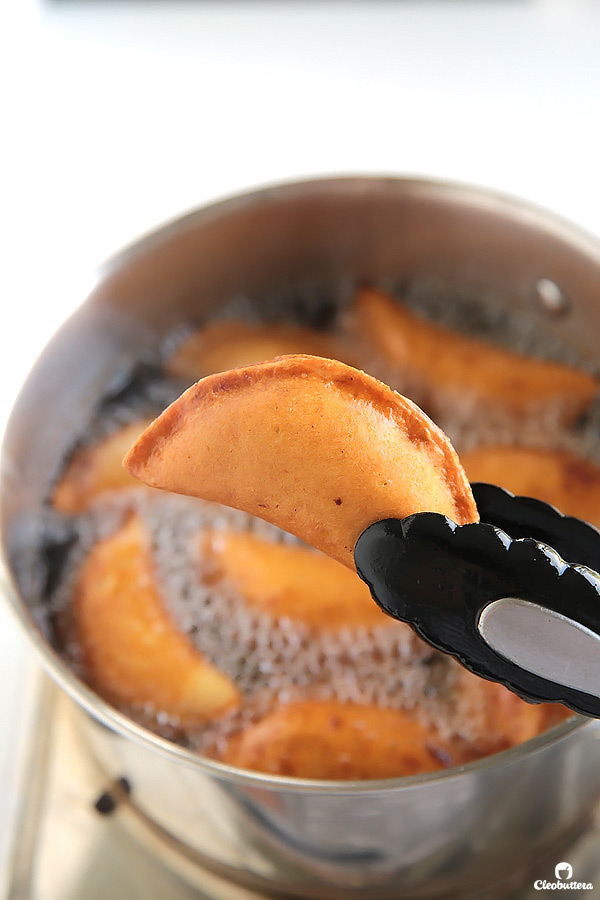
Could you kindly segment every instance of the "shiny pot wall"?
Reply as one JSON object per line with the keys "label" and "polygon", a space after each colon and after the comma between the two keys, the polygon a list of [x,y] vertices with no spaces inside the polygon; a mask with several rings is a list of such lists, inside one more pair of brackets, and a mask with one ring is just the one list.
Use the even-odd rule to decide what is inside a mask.
{"label": "shiny pot wall", "polygon": [[[157,362],[160,336],[181,322],[202,321],[237,296],[251,298],[258,308],[279,296],[283,315],[294,314],[298,296],[335,297],[343,305],[356,279],[369,278],[398,283],[424,280],[451,296],[458,291],[495,300],[509,310],[537,317],[540,330],[560,336],[587,365],[600,363],[596,337],[600,327],[600,246],[572,227],[521,203],[463,186],[397,179],[359,178],[298,183],[260,191],[198,211],[166,227],[121,254],[108,267],[96,290],[49,344],[22,390],[8,427],[2,459],[2,534],[12,584],[8,596],[51,673],[77,702],[82,730],[93,753],[108,774],[130,779],[134,806],[200,863],[246,885],[278,895],[327,898],[378,897],[434,898],[462,896],[500,882],[559,845],[585,824],[600,794],[600,724],[574,719],[524,745],[458,769],[419,777],[367,783],[301,782],[239,771],[199,758],[151,734],[109,707],[76,679],[50,647],[37,601],[36,548],[43,524],[39,505],[70,444],[92,415],[99,395],[118,392],[122,373],[139,364]],[[546,307],[539,279],[549,279],[568,299],[568,312],[558,316]]]}

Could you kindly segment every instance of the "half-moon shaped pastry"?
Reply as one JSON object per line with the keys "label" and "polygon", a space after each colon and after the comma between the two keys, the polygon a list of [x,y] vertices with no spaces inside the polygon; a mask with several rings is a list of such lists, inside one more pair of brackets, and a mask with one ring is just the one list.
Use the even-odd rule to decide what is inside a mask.
{"label": "half-moon shaped pastry", "polygon": [[230,740],[221,758],[223,762],[243,768],[290,777],[341,780],[391,778],[442,769],[448,756],[436,733],[405,712],[373,706],[322,700],[307,699],[280,706]]}
{"label": "half-moon shaped pastry", "polygon": [[458,719],[463,723],[464,730],[461,762],[466,762],[496,753],[529,740],[572,715],[571,711],[557,703],[528,703],[501,684],[485,680],[464,669],[456,669],[457,680],[453,688]]}
{"label": "half-moon shaped pastry", "polygon": [[598,380],[584,372],[559,363],[525,356],[464,335],[421,318],[383,293],[371,288],[364,288],[358,292],[355,302],[355,328],[401,377],[412,397],[433,415],[439,417],[454,413],[472,400],[491,408],[492,412],[502,409],[517,421],[541,414],[551,416],[554,423],[568,426],[574,423],[590,406],[599,389]]}
{"label": "half-moon shaped pastry", "polygon": [[118,531],[93,546],[81,567],[75,587],[73,605],[77,641],[81,651],[85,679],[104,697],[120,706],[137,707],[148,705],[157,713],[166,713],[183,727],[192,727],[229,711],[240,703],[241,695],[231,680],[205,659],[176,627],[165,610],[156,580],[148,538],[140,519],[133,514]]}
{"label": "half-moon shaped pastry", "polygon": [[368,586],[354,573],[331,558],[304,546],[276,543],[247,532],[223,531],[213,529],[204,531],[200,538],[200,559],[203,575],[210,585],[227,584],[244,602],[262,610],[275,619],[286,618],[304,623],[317,630],[359,626],[368,627],[387,625],[398,628],[409,629],[406,625],[395,621],[381,611],[373,601]]}
{"label": "half-moon shaped pastry", "polygon": [[83,447],[75,451],[55,487],[52,499],[54,507],[61,512],[72,514],[82,513],[101,495],[111,491],[135,487],[140,484],[123,468],[122,461],[124,455],[131,445],[150,423],[151,419],[144,419],[125,426],[99,443]]}
{"label": "half-moon shaped pastry", "polygon": [[461,455],[461,460],[471,481],[483,481],[499,485],[517,495],[534,497],[559,508],[564,514],[574,516],[600,527],[600,467],[588,460],[566,451],[509,446],[482,446]]}
{"label": "half-moon shaped pastry", "polygon": [[166,367],[168,373],[174,376],[195,381],[207,375],[250,365],[284,355],[300,353],[324,357],[338,357],[340,348],[332,336],[314,329],[288,324],[268,324],[256,325],[235,321],[224,321],[209,324],[196,332],[182,342],[168,361]]}
{"label": "half-moon shaped pastry", "polygon": [[478,520],[477,512],[468,481],[449,440],[417,406],[372,377],[336,361],[301,355],[291,356],[208,377],[190,388],[149,426],[128,453],[123,464],[134,475],[150,485],[239,508],[275,524],[354,569],[353,547],[366,526],[386,517],[402,518],[419,511],[433,511],[446,515],[459,524]]}

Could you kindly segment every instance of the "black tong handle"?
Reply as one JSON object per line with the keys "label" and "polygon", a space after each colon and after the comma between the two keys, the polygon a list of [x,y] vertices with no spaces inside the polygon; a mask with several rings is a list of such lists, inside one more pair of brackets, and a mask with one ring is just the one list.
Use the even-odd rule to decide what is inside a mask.
{"label": "black tong handle", "polygon": [[[356,568],[380,607],[390,615],[411,625],[422,638],[438,649],[452,655],[475,674],[502,683],[527,700],[561,702],[575,711],[600,718],[600,531],[582,521],[564,516],[552,506],[530,498],[517,497],[494,485],[473,484],[473,492],[482,522],[460,526],[438,513],[421,513],[402,519],[389,519],[374,523],[363,532],[355,547]],[[544,669],[543,654],[554,652],[543,647],[543,628],[536,652],[542,663],[529,670],[496,650],[484,639],[483,614],[509,598],[514,598],[530,611],[535,606],[536,621],[556,624],[559,643],[568,632],[585,643],[585,654],[594,662],[597,642],[597,683],[590,692],[573,685],[567,658],[564,673],[538,674]],[[521,640],[522,634],[514,633],[515,641]]]}

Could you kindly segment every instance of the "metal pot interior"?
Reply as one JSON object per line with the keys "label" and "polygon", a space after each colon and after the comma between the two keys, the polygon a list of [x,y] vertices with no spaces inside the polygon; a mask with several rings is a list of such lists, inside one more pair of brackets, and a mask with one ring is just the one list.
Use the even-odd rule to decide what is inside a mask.
{"label": "metal pot interior", "polygon": [[[41,520],[40,509],[51,483],[76,439],[96,412],[99,397],[115,396],[142,369],[160,364],[161,339],[180,324],[208,322],[226,306],[251,307],[267,318],[319,325],[350,300],[355,284],[364,279],[395,288],[416,284],[449,298],[466,297],[499,304],[509,314],[533,323],[537,333],[559,340],[584,366],[597,368],[599,360],[595,338],[600,322],[597,288],[600,280],[600,250],[591,238],[547,214],[510,199],[458,185],[388,178],[344,178],[279,186],[239,197],[187,215],[125,250],[106,266],[95,291],[55,336],[38,361],[21,392],[6,432],[2,462],[2,534],[11,573],[17,584],[21,602],[38,624],[43,621],[37,606],[40,584],[35,582],[36,542]],[[541,280],[557,285],[568,303],[566,315],[545,307],[539,287]]]}

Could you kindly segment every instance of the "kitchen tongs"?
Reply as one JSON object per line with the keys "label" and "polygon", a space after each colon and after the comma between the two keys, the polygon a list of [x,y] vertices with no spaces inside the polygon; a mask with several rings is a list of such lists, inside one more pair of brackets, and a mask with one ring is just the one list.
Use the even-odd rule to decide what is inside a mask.
{"label": "kitchen tongs", "polygon": [[471,485],[480,516],[480,523],[459,526],[441,514],[424,512],[401,519],[387,519],[373,523],[360,535],[355,548],[356,568],[380,607],[393,617],[409,624],[430,645],[453,656],[477,675],[502,683],[527,700],[562,702],[574,711],[600,718],[600,531],[583,521],[562,515],[556,508],[532,498],[516,496],[493,485],[481,483]]}

